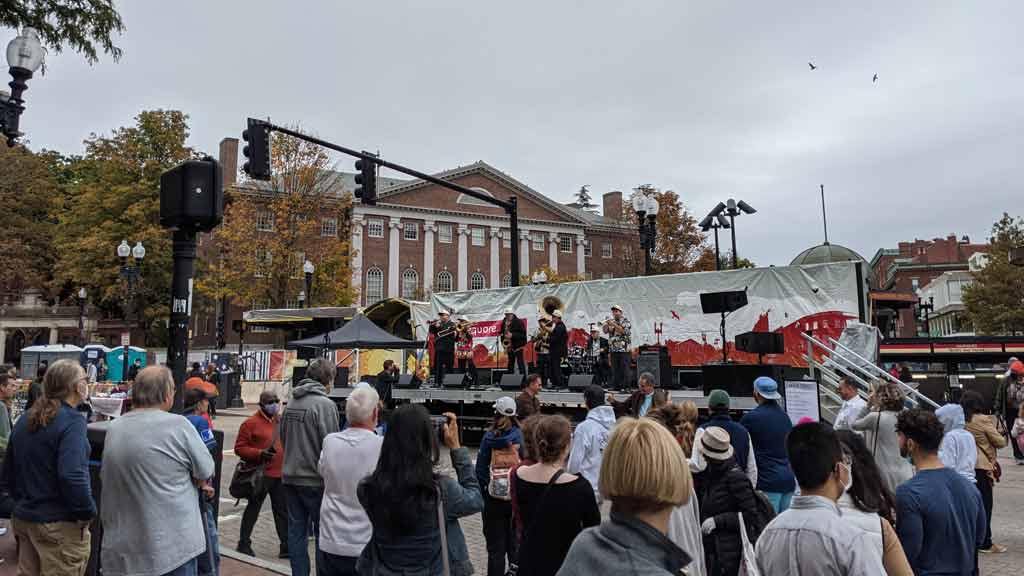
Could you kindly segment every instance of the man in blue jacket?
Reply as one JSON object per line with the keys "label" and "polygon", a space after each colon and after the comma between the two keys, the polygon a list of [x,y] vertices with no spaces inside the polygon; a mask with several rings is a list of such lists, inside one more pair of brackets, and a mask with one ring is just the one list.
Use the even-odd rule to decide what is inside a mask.
{"label": "man in blue jacket", "polygon": [[792,428],[792,423],[789,417],[777,402],[781,398],[776,380],[763,375],[755,380],[753,386],[753,394],[758,407],[744,415],[740,422],[747,430],[753,443],[757,469],[757,488],[766,494],[777,514],[783,512],[788,508],[795,489],[795,478],[790,468],[786,450],[786,438]]}

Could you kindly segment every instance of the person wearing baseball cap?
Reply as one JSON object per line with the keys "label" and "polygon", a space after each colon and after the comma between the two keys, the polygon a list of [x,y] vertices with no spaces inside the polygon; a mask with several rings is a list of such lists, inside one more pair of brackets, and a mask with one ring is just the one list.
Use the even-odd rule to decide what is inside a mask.
{"label": "person wearing baseball cap", "polygon": [[450,319],[449,310],[442,309],[438,311],[439,320],[431,324],[428,331],[434,338],[433,349],[431,361],[435,374],[435,385],[443,386],[444,378],[447,373],[453,371],[454,367],[455,339],[455,325]]}
{"label": "person wearing baseball cap", "polygon": [[753,382],[753,396],[758,406],[743,416],[740,422],[747,431],[753,444],[757,469],[757,488],[766,494],[777,514],[788,508],[797,484],[790,466],[786,450],[786,438],[792,428],[792,421],[777,401],[782,398],[778,390],[778,383],[770,377],[760,376]]}
{"label": "person wearing baseball cap", "polygon": [[[711,391],[707,398],[711,417],[708,421],[698,427],[694,440],[694,446],[699,445],[701,435],[710,427],[717,427],[726,431],[729,436],[734,458],[737,465],[746,474],[752,486],[757,484],[757,467],[754,449],[747,431],[739,422],[734,421],[730,415],[730,408],[731,398],[725,390],[716,389]],[[691,463],[691,470],[697,471],[705,469],[705,460],[702,453],[695,449]]]}
{"label": "person wearing baseball cap", "polygon": [[483,524],[488,560],[487,574],[505,574],[507,561],[509,565],[516,563],[516,538],[513,523],[513,512],[510,494],[511,470],[519,464],[519,452],[523,439],[517,418],[516,402],[512,397],[502,396],[494,404],[494,417],[480,444],[475,471],[484,501]]}

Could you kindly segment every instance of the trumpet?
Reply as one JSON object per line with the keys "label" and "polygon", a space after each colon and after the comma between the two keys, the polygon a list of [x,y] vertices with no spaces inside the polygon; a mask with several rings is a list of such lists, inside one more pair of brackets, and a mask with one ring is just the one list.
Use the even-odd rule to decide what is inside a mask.
{"label": "trumpet", "polygon": [[603,331],[611,335],[621,336],[625,331],[623,326],[616,322],[614,318],[607,318],[603,323]]}

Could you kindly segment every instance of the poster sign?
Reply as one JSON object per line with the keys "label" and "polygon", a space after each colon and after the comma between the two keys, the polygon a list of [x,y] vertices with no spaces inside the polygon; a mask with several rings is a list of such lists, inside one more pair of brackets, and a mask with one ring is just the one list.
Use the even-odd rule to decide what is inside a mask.
{"label": "poster sign", "polygon": [[818,383],[813,380],[786,380],[784,390],[786,411],[795,426],[801,419],[807,417],[816,422],[820,421],[820,403]]}
{"label": "poster sign", "polygon": [[130,344],[130,332],[126,331],[121,333],[121,346],[129,346]]}

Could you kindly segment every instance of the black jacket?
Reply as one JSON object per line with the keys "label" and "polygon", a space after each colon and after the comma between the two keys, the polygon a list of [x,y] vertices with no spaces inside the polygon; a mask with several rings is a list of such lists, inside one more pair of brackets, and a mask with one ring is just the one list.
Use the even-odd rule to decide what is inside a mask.
{"label": "black jacket", "polygon": [[[524,347],[527,342],[527,337],[524,322],[516,316],[512,315],[509,328],[511,335],[511,344],[513,349],[518,349]],[[504,320],[502,320],[502,334],[504,331]]]}
{"label": "black jacket", "polygon": [[[597,339],[599,352],[598,357],[599,361],[604,362],[608,362],[609,350],[609,343],[608,338],[600,337]],[[588,337],[587,352],[589,354],[595,340],[593,337]]]}
{"label": "black jacket", "polygon": [[[625,401],[612,400],[610,404],[614,409],[616,417],[630,416],[636,418],[640,417],[639,413],[643,403],[644,397],[643,393],[638,389]],[[668,396],[665,390],[659,388],[655,388],[653,394],[652,403],[650,409],[652,410],[665,404],[668,400]]]}
{"label": "black jacket", "polygon": [[707,460],[708,464],[706,470],[694,476],[695,488],[699,504],[701,521],[714,517],[716,528],[710,535],[703,536],[707,570],[708,576],[736,576],[741,564],[742,546],[737,513],[742,513],[751,542],[755,542],[758,531],[756,498],[753,487],[745,473],[736,465],[733,458],[726,461]]}
{"label": "black jacket", "polygon": [[[455,324],[450,321],[436,323],[430,326],[429,332],[435,336],[434,345],[435,350],[439,350],[450,351],[454,350],[455,338]],[[438,336],[442,332],[448,332],[443,336]]]}
{"label": "black jacket", "polygon": [[552,328],[549,339],[549,357],[552,362],[558,362],[568,354],[568,332],[564,322],[558,322]]}
{"label": "black jacket", "polygon": [[392,403],[393,389],[398,383],[399,377],[397,373],[383,370],[377,374],[374,388],[378,393],[380,401],[384,403],[386,407],[390,407]]}

